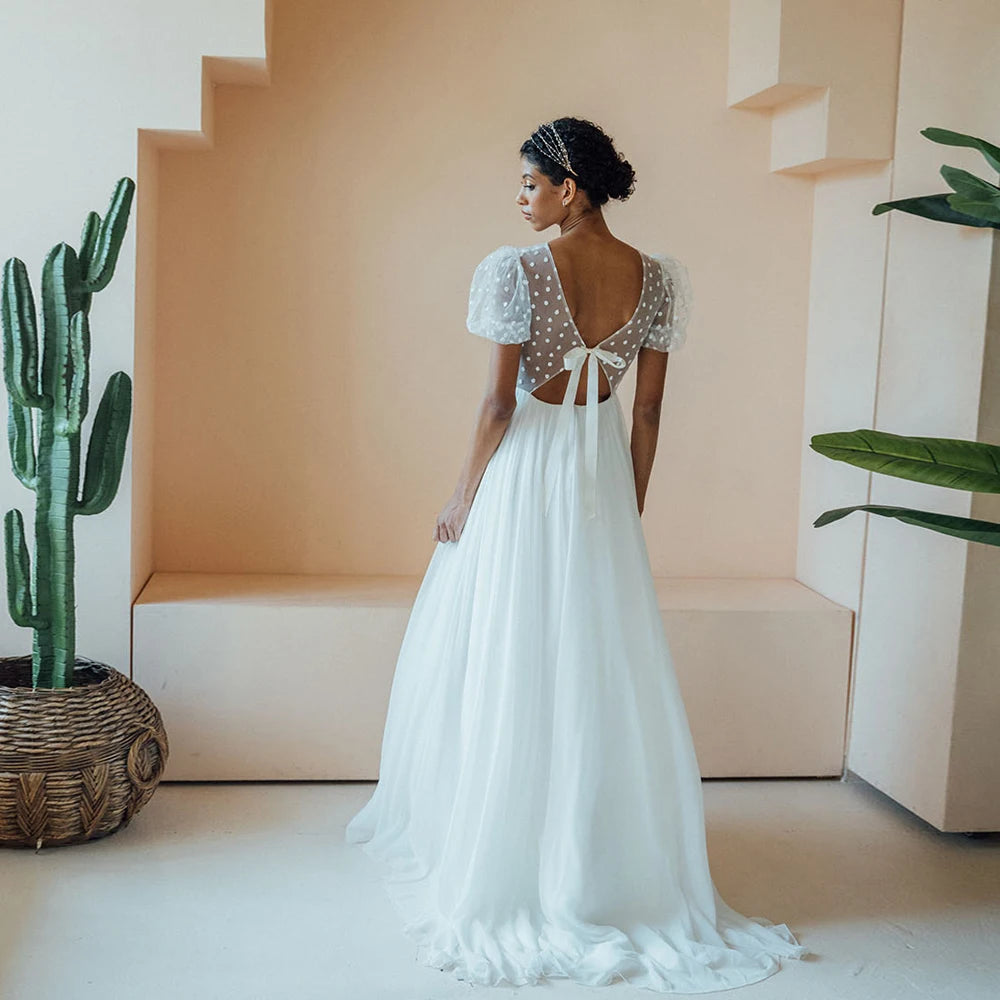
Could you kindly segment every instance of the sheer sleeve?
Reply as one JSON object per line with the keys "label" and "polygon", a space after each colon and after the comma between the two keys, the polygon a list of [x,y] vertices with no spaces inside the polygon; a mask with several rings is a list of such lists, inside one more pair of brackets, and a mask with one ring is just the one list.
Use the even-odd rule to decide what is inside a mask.
{"label": "sheer sleeve", "polygon": [[661,269],[665,291],[664,299],[642,342],[642,346],[664,351],[676,350],[684,345],[692,301],[692,290],[687,269],[679,260],[662,253],[651,253],[650,257],[655,260]]}
{"label": "sheer sleeve", "polygon": [[527,276],[524,271],[517,248],[505,244],[487,255],[476,267],[470,287],[467,326],[469,332],[503,344],[522,343],[530,339],[531,307]]}

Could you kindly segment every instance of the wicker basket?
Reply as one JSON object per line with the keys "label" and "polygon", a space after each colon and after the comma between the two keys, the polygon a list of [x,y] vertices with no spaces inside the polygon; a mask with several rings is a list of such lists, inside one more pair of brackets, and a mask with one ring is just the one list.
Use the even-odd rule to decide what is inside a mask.
{"label": "wicker basket", "polygon": [[31,657],[0,657],[0,847],[62,846],[107,836],[128,823],[154,793],[168,758],[168,741],[159,711],[141,687],[107,664],[77,657],[71,688],[31,689]]}

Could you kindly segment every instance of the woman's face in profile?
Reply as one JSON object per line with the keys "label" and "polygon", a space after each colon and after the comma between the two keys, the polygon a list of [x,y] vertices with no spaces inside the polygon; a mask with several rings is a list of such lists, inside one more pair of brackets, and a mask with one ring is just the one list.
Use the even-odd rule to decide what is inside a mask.
{"label": "woman's face in profile", "polygon": [[535,230],[542,230],[553,224],[565,211],[560,198],[560,188],[554,185],[528,160],[522,158],[520,162],[520,185],[516,201],[524,217]]}

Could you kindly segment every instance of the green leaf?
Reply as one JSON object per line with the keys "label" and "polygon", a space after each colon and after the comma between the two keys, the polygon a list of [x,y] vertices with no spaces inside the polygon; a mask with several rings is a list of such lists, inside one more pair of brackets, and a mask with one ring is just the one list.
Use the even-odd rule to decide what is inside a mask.
{"label": "green leaf", "polygon": [[878,473],[929,484],[968,491],[986,493],[1000,493],[1000,447],[986,443],[938,437],[905,436],[871,429],[813,434],[809,446],[826,457]]}
{"label": "green leaf", "polygon": [[950,192],[921,196],[878,203],[872,209],[872,215],[879,215],[894,209],[935,221],[968,226],[998,228],[995,224],[976,215],[963,212],[954,207],[953,202],[958,196]]}
{"label": "green leaf", "polygon": [[1000,222],[1000,188],[993,184],[965,170],[947,165],[943,165],[940,171],[945,180],[952,186],[956,194],[949,197],[949,204],[958,211],[994,222]]}
{"label": "green leaf", "polygon": [[858,505],[850,507],[829,510],[820,515],[812,524],[817,527],[833,522],[855,511],[863,511],[896,519],[903,522],[967,540],[996,546],[1000,544],[1000,525],[991,522],[957,516],[884,505]]}
{"label": "green leaf", "polygon": [[934,142],[957,147],[968,147],[978,149],[993,169],[1000,172],[1000,148],[983,139],[947,129],[935,127],[929,127],[920,131],[920,134]]}

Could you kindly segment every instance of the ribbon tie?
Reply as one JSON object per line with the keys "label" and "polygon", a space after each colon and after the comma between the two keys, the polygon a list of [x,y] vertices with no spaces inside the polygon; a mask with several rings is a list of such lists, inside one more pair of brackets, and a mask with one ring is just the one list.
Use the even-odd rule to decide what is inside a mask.
{"label": "ribbon tie", "polygon": [[548,514],[559,464],[569,443],[574,438],[573,423],[573,412],[576,408],[575,399],[583,365],[589,355],[593,355],[594,359],[588,366],[588,375],[585,414],[585,463],[584,506],[586,518],[594,518],[596,511],[597,448],[598,414],[597,402],[598,382],[598,359],[619,368],[625,367],[626,361],[617,353],[598,347],[591,348],[581,345],[576,345],[563,356],[563,367],[571,372],[558,418],[555,444],[562,442],[562,449],[551,447],[544,474],[545,492],[545,513]]}

